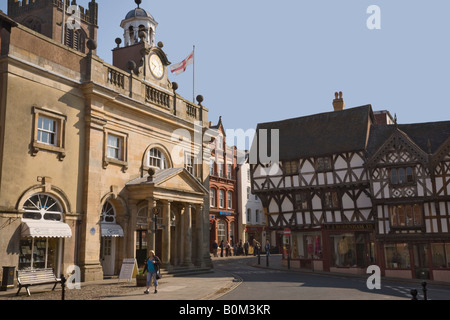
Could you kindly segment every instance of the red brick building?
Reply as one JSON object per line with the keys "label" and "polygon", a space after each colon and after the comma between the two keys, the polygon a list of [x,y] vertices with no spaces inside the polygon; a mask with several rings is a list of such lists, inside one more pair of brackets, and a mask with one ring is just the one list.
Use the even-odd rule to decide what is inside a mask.
{"label": "red brick building", "polygon": [[210,247],[212,251],[212,246],[215,241],[220,245],[221,241],[225,243],[228,241],[231,246],[239,240],[238,238],[237,181],[236,177],[237,159],[237,150],[235,146],[231,147],[227,145],[226,136],[221,117],[217,125],[210,124],[210,128],[218,131],[218,135],[212,143],[211,148],[212,152],[210,162],[210,212],[209,216],[210,220]]}

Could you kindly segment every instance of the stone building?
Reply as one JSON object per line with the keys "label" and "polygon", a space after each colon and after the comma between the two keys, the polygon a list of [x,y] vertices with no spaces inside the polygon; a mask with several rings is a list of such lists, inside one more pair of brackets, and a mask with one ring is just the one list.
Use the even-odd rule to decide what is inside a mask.
{"label": "stone building", "polygon": [[[175,271],[180,268],[210,268],[208,216],[209,200],[209,155],[202,157],[210,139],[194,139],[195,134],[208,135],[208,109],[200,104],[191,103],[176,93],[177,85],[168,79],[168,60],[161,43],[155,44],[156,23],[154,18],[140,6],[123,15],[124,41],[116,40],[117,47],[113,51],[113,65],[109,64],[96,55],[97,3],[93,0],[88,5],[89,9],[79,8],[81,19],[79,29],[67,27],[65,37],[61,37],[62,4],[60,0],[43,0],[27,1],[9,0],[8,5],[9,16],[0,13],[1,28],[0,85],[0,265],[14,266],[18,269],[53,268],[57,275],[67,272],[68,266],[79,266],[83,281],[98,280],[105,276],[118,274],[124,258],[136,258],[142,263],[149,249],[155,249],[166,269]],[[66,20],[71,18],[69,11],[65,16]]]}

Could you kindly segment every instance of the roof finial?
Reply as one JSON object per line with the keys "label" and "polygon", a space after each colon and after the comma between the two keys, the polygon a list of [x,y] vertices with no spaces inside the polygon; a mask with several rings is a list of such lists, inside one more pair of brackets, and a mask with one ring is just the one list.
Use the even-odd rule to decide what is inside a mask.
{"label": "roof finial", "polygon": [[135,0],[136,5],[137,3],[138,8],[140,8],[140,4],[143,2],[140,0]]}

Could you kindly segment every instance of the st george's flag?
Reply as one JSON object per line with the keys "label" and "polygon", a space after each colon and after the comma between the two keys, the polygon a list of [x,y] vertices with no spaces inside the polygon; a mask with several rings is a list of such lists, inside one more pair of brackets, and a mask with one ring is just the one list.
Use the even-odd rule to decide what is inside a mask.
{"label": "st george's flag", "polygon": [[176,75],[178,75],[186,71],[187,66],[193,64],[194,62],[194,51],[192,51],[192,52],[186,59],[179,63],[175,64],[173,64],[170,68],[171,72],[175,74]]}

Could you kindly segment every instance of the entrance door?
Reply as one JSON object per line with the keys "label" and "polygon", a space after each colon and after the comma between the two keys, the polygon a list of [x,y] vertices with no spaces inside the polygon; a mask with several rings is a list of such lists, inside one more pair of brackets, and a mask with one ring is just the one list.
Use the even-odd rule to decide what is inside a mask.
{"label": "entrance door", "polygon": [[101,261],[103,269],[103,272],[105,276],[110,276],[114,275],[115,250],[115,238],[111,237],[102,237],[102,244]]}
{"label": "entrance door", "polygon": [[415,271],[415,275],[417,279],[429,279],[430,277],[429,273],[428,258],[427,245],[425,244],[414,244],[413,247],[413,252]]}

